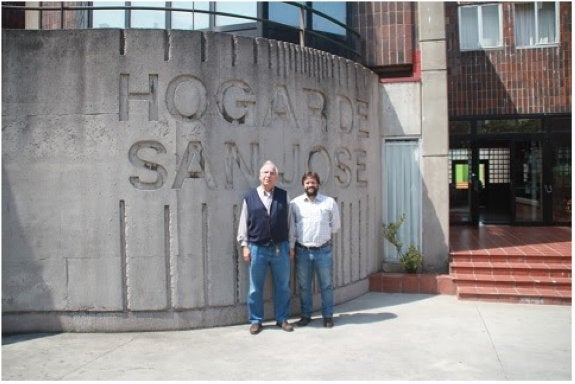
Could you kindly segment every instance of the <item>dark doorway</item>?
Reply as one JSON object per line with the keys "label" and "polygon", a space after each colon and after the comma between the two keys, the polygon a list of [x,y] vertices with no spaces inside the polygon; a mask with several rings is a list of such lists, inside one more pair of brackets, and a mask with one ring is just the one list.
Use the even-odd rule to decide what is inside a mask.
{"label": "dark doorway", "polygon": [[449,168],[450,176],[450,224],[484,224],[535,225],[571,224],[571,146],[570,117],[558,118],[550,118],[537,119],[475,120],[460,122],[455,126],[460,130],[450,136]]}

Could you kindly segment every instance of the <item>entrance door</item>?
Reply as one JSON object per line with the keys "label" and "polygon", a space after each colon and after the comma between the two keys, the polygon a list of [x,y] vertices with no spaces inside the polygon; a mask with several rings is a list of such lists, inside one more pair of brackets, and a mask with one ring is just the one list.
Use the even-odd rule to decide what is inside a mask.
{"label": "entrance door", "polygon": [[[513,142],[512,152],[513,175],[512,208],[514,215],[514,222],[518,224],[543,223],[544,215],[544,196],[543,173],[543,149],[541,140],[519,140]],[[548,188],[546,194],[551,192]]]}
{"label": "entrance door", "polygon": [[549,156],[544,156],[550,166],[544,168],[545,172],[544,177],[545,182],[544,187],[545,206],[549,208],[544,212],[546,223],[563,224],[570,224],[572,220],[571,186],[572,182],[571,145],[571,134],[554,134],[551,138],[547,152]]}
{"label": "entrance door", "polygon": [[505,224],[528,225],[550,225],[554,224],[569,225],[572,220],[571,184],[572,180],[571,157],[571,116],[554,116],[549,118],[520,119],[478,120],[472,121],[464,120],[450,122],[450,149],[449,153],[450,191],[450,224]]}
{"label": "entrance door", "polygon": [[474,179],[475,185],[473,198],[477,200],[476,206],[478,211],[478,222],[485,224],[509,224],[512,220],[513,213],[510,201],[512,193],[511,166],[511,153],[510,142],[507,140],[492,140],[480,142],[476,145],[474,151],[478,153],[473,158],[478,160],[474,161],[475,168]]}
{"label": "entrance door", "polygon": [[472,217],[472,213],[471,204],[472,200],[471,193],[471,174],[472,164],[471,153],[472,155],[471,147],[468,141],[455,142],[453,139],[449,152],[449,162],[450,166],[449,171],[449,208],[450,224],[476,224]]}

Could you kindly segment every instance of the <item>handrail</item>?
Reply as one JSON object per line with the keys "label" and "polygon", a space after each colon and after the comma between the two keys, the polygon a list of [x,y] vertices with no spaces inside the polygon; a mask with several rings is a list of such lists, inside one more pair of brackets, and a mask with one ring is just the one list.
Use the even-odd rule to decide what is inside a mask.
{"label": "handrail", "polygon": [[[347,45],[336,39],[330,37],[323,33],[308,29],[304,27],[300,28],[267,19],[218,11],[171,7],[137,6],[128,6],[124,5],[118,6],[104,5],[100,6],[88,5],[77,6],[71,5],[65,5],[62,1],[59,6],[35,6],[7,4],[2,3],[2,9],[10,9],[26,11],[32,11],[49,12],[54,11],[61,12],[61,29],[63,29],[64,17],[64,12],[69,11],[117,10],[134,10],[167,11],[207,14],[251,20],[265,24],[276,25],[303,33],[315,36],[321,39],[329,42],[361,59],[361,54],[355,49]],[[324,18],[336,25],[342,27],[347,32],[357,38],[362,38],[358,32],[328,15],[311,7],[295,2],[283,2],[284,4],[296,7]]]}

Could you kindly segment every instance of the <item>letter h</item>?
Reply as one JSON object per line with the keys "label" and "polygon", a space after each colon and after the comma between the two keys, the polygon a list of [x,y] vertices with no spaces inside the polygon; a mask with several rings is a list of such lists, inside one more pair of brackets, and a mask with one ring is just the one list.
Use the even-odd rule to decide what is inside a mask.
{"label": "letter h", "polygon": [[120,74],[120,81],[119,114],[119,121],[129,121],[129,101],[134,100],[139,100],[148,101],[149,111],[148,115],[149,121],[158,121],[158,103],[157,101],[158,75],[149,74],[149,93],[137,92],[129,92],[129,74]]}

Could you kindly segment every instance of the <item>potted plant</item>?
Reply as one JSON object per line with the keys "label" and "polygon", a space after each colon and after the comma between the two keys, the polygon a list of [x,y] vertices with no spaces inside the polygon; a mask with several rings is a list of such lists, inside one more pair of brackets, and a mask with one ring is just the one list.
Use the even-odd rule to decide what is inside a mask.
{"label": "potted plant", "polygon": [[383,230],[384,238],[394,245],[397,251],[397,253],[404,268],[407,273],[416,273],[419,267],[422,263],[423,257],[421,253],[414,244],[410,244],[408,250],[404,255],[402,252],[402,247],[403,245],[398,236],[399,228],[405,221],[405,214],[402,214],[399,219],[395,222],[384,225]]}

